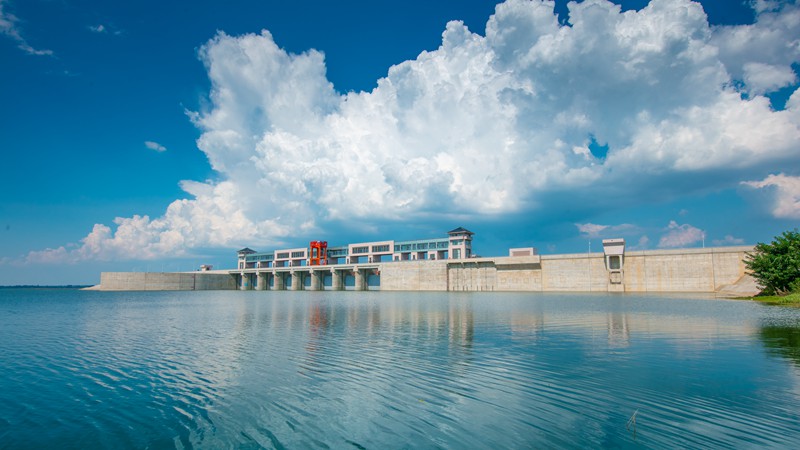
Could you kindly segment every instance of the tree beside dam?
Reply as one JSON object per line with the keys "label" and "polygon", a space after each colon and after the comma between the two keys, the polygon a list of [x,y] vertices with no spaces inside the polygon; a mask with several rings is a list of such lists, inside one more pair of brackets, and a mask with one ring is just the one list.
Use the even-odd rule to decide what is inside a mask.
{"label": "tree beside dam", "polygon": [[758,243],[752,253],[748,253],[745,259],[745,264],[762,289],[764,294],[771,295],[782,295],[800,291],[800,234],[796,228],[792,231],[787,231],[776,237],[770,244]]}

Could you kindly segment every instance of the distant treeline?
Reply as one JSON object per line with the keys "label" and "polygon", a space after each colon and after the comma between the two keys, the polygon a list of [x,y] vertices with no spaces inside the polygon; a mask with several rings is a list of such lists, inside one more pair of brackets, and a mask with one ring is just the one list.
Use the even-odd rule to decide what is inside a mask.
{"label": "distant treeline", "polygon": [[79,289],[93,286],[91,285],[8,285],[6,286],[0,285],[0,289],[17,289],[21,288],[44,289]]}

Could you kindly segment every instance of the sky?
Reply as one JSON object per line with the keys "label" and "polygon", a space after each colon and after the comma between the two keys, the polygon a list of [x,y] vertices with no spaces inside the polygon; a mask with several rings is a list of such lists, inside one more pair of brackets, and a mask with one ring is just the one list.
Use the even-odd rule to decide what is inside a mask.
{"label": "sky", "polygon": [[502,3],[481,0],[297,2],[267,1],[107,2],[92,0],[0,0],[0,284],[97,284],[101,271],[195,270],[202,264],[233,269],[238,248],[265,250],[306,246],[309,240],[326,240],[331,244],[440,237],[460,225],[474,232],[474,251],[483,256],[507,256],[509,248],[533,246],[542,254],[600,251],[602,238],[625,238],[628,251],[756,244],[798,226],[800,213],[800,7],[796,1],[766,0],[506,1]]}

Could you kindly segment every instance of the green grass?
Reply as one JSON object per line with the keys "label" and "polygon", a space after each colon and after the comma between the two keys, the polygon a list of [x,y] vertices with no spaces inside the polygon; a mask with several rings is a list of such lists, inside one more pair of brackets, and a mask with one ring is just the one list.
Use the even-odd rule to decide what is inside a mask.
{"label": "green grass", "polygon": [[772,305],[793,306],[800,307],[800,293],[794,293],[783,296],[764,296],[749,297],[747,298],[761,303]]}

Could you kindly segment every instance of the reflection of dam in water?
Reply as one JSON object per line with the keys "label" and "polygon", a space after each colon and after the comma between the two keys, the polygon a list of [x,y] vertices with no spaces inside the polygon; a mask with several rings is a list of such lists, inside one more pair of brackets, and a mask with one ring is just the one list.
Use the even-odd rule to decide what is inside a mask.
{"label": "reflection of dam in water", "polygon": [[381,332],[412,336],[423,334],[427,336],[439,337],[461,345],[470,345],[474,336],[474,312],[469,302],[453,302],[444,309],[439,307],[433,308],[421,303],[410,301],[372,303],[354,308],[340,308],[327,306],[323,303],[312,303],[297,319],[315,332],[323,331],[327,329],[335,329],[345,334],[357,331],[359,335]]}
{"label": "reflection of dam in water", "polygon": [[[477,342],[486,341],[488,336],[494,335],[530,343],[546,337],[551,333],[589,337],[609,348],[626,348],[638,336],[650,336],[702,347],[713,340],[724,339],[735,341],[758,335],[759,327],[749,323],[732,322],[728,317],[718,317],[697,312],[689,316],[678,313],[685,304],[695,302],[694,298],[670,297],[658,298],[658,304],[665,306],[648,311],[629,312],[630,306],[614,295],[550,294],[544,297],[516,297],[523,294],[508,293],[496,298],[500,305],[514,299],[520,308],[497,308],[479,301],[482,296],[455,297],[444,303],[437,293],[416,294],[412,297],[398,297],[399,293],[380,294],[374,293],[356,298],[343,293],[331,294],[316,301],[299,293],[290,293],[288,298],[268,296],[270,309],[260,311],[261,325],[251,311],[241,310],[241,332],[248,333],[261,326],[293,332],[304,330],[306,341],[303,346],[308,356],[341,340],[354,344],[374,346],[370,351],[384,350],[391,351],[397,340],[415,340],[424,337],[425,341],[445,343],[450,353],[465,352],[465,357]],[[566,308],[540,308],[535,304],[540,301],[551,302],[554,298],[565,304]],[[392,341],[375,345],[374,338],[383,340],[382,336],[393,336]],[[586,304],[607,305],[593,312]],[[495,323],[504,323],[505,327],[487,326]],[[251,300],[262,298],[257,295]]]}
{"label": "reflection of dam in water", "polygon": [[[0,354],[5,354],[3,402],[9,427],[4,439],[14,448],[47,448],[68,440],[100,448],[113,441],[133,446],[335,448],[401,448],[412,442],[441,447],[644,448],[800,448],[800,376],[796,336],[800,310],[768,307],[752,302],[703,299],[700,295],[660,295],[404,292],[145,292],[129,293],[23,289],[0,292],[13,317],[2,330],[9,339],[0,339]],[[50,428],[48,419],[78,407],[81,419]],[[637,409],[642,420],[635,439],[624,425]],[[36,411],[34,423],[14,410]],[[104,425],[86,435],[86,421]]]}
{"label": "reflection of dam in water", "polygon": [[[702,318],[663,315],[658,317],[649,315],[620,312],[599,312],[594,314],[584,314],[579,318],[566,314],[543,313],[539,314],[519,314],[509,320],[512,333],[534,336],[546,332],[548,327],[563,329],[574,329],[583,333],[588,333],[597,338],[605,337],[610,347],[623,347],[628,345],[632,336],[637,334],[652,335],[701,342],[711,336],[743,337],[755,335],[758,331],[757,327],[745,326],[737,324],[727,324],[712,317]],[[665,299],[661,302],[675,301],[672,299]]]}

